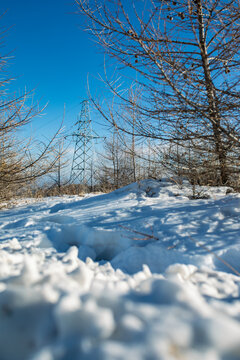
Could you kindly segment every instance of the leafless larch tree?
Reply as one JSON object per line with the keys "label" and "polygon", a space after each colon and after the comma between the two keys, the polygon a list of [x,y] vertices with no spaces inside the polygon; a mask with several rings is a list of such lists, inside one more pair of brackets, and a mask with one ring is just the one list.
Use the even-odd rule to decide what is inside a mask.
{"label": "leafless larch tree", "polygon": [[[100,2],[96,0],[76,0],[79,10],[88,18],[88,28],[108,55],[113,58],[120,64],[138,74],[136,82],[141,89],[141,101],[134,105],[139,115],[134,121],[134,135],[158,139],[163,142],[171,143],[172,149],[178,147],[178,161],[184,159],[183,170],[187,167],[189,150],[194,158],[195,167],[202,167],[202,173],[207,174],[206,181],[219,185],[229,184],[239,177],[240,113],[239,69],[240,35],[240,1],[210,0],[182,0],[178,1],[156,0],[137,1],[107,0]],[[131,102],[109,81],[110,89],[131,107]],[[118,122],[117,126],[123,130],[131,132],[132,126]]]}

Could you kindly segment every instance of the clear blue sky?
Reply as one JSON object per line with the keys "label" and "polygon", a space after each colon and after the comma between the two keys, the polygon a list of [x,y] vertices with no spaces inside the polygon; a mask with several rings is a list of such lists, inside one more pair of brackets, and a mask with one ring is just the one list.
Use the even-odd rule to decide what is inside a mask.
{"label": "clear blue sky", "polygon": [[[10,28],[5,37],[1,53],[12,51],[8,69],[9,74],[18,78],[14,83],[14,90],[35,89],[35,99],[40,101],[42,105],[49,103],[45,111],[46,116],[35,122],[34,131],[43,134],[47,134],[49,130],[56,128],[62,117],[64,104],[66,104],[66,119],[65,123],[68,128],[76,122],[77,115],[80,111],[80,102],[87,97],[87,74],[95,76],[103,71],[103,55],[97,48],[84,30],[84,21],[80,16],[75,14],[77,8],[73,0],[0,0],[0,12],[8,11],[0,21],[1,28]],[[95,91],[98,86],[96,81]]]}

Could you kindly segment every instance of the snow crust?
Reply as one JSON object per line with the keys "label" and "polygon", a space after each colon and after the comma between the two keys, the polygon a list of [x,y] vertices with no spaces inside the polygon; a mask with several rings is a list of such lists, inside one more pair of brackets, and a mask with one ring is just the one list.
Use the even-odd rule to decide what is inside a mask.
{"label": "snow crust", "polygon": [[167,180],[158,181],[146,180],[123,188],[109,194],[91,195],[81,198],[76,196],[44,199],[39,202],[18,202],[18,206],[0,213],[0,360],[73,360],[82,359],[111,360],[129,359],[148,360],[162,359],[213,360],[240,360],[240,278],[237,274],[240,270],[240,196],[236,194],[226,194],[226,188],[198,188],[199,193],[204,195],[204,199],[191,200],[191,188],[186,184],[181,187]]}

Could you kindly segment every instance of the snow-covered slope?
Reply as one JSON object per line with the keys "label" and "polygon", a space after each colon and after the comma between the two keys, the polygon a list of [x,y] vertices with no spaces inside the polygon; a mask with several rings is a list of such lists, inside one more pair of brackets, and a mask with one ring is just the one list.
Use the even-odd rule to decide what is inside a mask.
{"label": "snow-covered slope", "polygon": [[130,359],[137,360],[174,359],[235,360],[240,359],[240,278],[237,274],[240,270],[240,196],[236,194],[226,195],[226,188],[199,189],[208,199],[189,200],[191,189],[185,186],[181,188],[165,180],[160,182],[148,180],[118,190],[112,193],[97,196],[50,198],[18,206],[0,212],[0,360],[23,360]]}

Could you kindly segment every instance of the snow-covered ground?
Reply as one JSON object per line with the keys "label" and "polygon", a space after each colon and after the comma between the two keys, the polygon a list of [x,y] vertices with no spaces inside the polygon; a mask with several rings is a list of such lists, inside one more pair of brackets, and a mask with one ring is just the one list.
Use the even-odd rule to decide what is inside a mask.
{"label": "snow-covered ground", "polygon": [[165,180],[161,182],[148,180],[137,184],[133,184],[109,194],[95,196],[50,198],[35,202],[30,202],[0,212],[0,360],[82,360],[86,359],[103,360],[113,359],[150,360],[160,359],[167,360],[177,359],[198,360],[240,360],[240,278],[237,274],[240,270],[240,194],[226,194],[226,188],[199,189],[210,199],[190,200],[191,187],[180,187]]}

